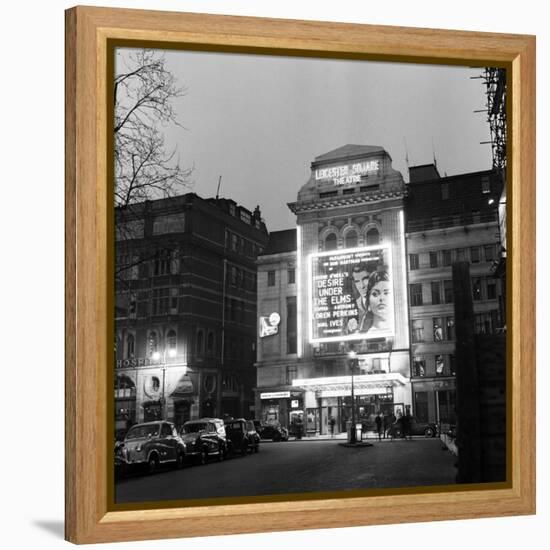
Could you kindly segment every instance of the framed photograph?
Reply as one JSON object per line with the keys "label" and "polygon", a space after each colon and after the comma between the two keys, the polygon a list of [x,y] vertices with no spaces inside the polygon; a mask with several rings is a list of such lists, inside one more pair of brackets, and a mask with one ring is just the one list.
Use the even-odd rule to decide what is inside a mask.
{"label": "framed photograph", "polygon": [[528,514],[535,513],[535,219],[535,38],[531,36],[84,7],[66,11],[66,539],[77,544]]}

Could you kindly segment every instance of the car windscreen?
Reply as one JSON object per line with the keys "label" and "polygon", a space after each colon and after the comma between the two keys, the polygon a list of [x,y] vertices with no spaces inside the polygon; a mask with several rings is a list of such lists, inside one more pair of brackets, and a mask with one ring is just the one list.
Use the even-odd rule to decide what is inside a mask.
{"label": "car windscreen", "polygon": [[182,432],[187,434],[194,433],[195,433],[206,430],[207,425],[205,424],[207,423],[193,423],[191,424],[185,424],[183,427]]}
{"label": "car windscreen", "polygon": [[159,425],[153,424],[155,425],[145,425],[132,427],[128,432],[126,436],[126,440],[150,437],[158,435],[159,429]]}

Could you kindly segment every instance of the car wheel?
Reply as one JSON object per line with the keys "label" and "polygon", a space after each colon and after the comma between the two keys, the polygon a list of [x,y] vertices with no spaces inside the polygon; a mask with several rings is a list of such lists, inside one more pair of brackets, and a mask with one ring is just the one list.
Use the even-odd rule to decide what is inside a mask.
{"label": "car wheel", "polygon": [[155,473],[157,471],[159,464],[159,460],[157,456],[158,455],[154,455],[154,454],[149,457],[148,462],[148,473],[151,474]]}
{"label": "car wheel", "polygon": [[273,440],[274,442],[278,442],[281,441],[281,435],[277,433],[277,434],[274,435]]}
{"label": "car wheel", "polygon": [[245,442],[244,442],[241,447],[241,454],[242,456],[246,456],[248,452],[248,444]]}
{"label": "car wheel", "polygon": [[435,436],[434,431],[431,427],[427,427],[429,428],[426,428],[424,434],[426,438]]}
{"label": "car wheel", "polygon": [[257,443],[254,448],[254,452],[257,453],[258,453],[260,449],[260,445],[261,444]]}

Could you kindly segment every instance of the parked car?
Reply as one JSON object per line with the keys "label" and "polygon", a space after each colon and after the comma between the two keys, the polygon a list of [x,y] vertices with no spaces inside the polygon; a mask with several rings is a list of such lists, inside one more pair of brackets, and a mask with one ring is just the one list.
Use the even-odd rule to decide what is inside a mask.
{"label": "parked car", "polygon": [[277,424],[270,424],[264,423],[258,420],[254,420],[253,422],[256,430],[261,439],[270,439],[274,441],[287,441],[289,437],[288,429]]}
{"label": "parked car", "polygon": [[259,452],[260,446],[260,437],[255,429],[253,421],[242,418],[238,419],[225,420],[225,426],[227,437],[231,442],[233,451],[238,452],[245,457],[248,451]]}
{"label": "parked car", "polygon": [[118,448],[115,454],[115,459],[123,462],[124,468],[139,467],[145,467],[149,473],[153,473],[163,464],[172,464],[178,468],[184,465],[186,457],[186,446],[172,423],[164,421],[155,421],[146,423],[136,424],[129,429],[122,444]]}
{"label": "parked car", "polygon": [[202,464],[205,464],[210,456],[215,456],[220,462],[224,459],[228,453],[227,440],[224,423],[221,419],[206,418],[188,421],[183,424],[181,431],[181,436],[186,445],[187,452],[187,456],[193,458]]}
{"label": "parked car", "polygon": [[[410,435],[423,435],[426,437],[435,437],[437,433],[437,427],[435,423],[419,421],[416,417],[412,416],[410,418]],[[389,437],[394,438],[404,437],[400,418],[395,423],[391,425],[388,431]]]}

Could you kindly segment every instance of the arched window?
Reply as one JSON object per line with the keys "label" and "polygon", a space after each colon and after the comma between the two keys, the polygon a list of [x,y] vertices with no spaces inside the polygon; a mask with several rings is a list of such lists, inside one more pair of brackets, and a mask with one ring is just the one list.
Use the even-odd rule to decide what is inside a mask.
{"label": "arched window", "polygon": [[380,238],[378,230],[375,228],[371,228],[367,233],[366,238],[366,242],[367,246],[379,244]]}
{"label": "arched window", "polygon": [[331,233],[326,237],[325,242],[325,250],[335,250],[337,247],[337,239],[336,234],[332,233]]}
{"label": "arched window", "polygon": [[151,331],[149,334],[149,354],[152,355],[157,352],[158,352],[158,336],[156,331]]}
{"label": "arched window", "polygon": [[177,337],[176,332],[172,329],[170,330],[169,330],[166,337],[167,341],[167,346],[169,351],[176,351],[177,345]]}
{"label": "arched window", "polygon": [[212,355],[214,351],[214,335],[213,331],[208,333],[207,342],[207,354]]}
{"label": "arched window", "polygon": [[358,238],[357,235],[356,231],[351,230],[347,233],[345,237],[345,247],[348,248],[353,248],[357,247]]}
{"label": "arched window", "polygon": [[203,353],[204,345],[204,335],[203,330],[198,330],[197,334],[197,338],[196,345],[197,343],[197,347],[196,351],[198,355]]}
{"label": "arched window", "polygon": [[133,358],[135,353],[135,340],[134,335],[130,333],[130,334],[127,335],[126,340],[126,358],[129,359]]}

